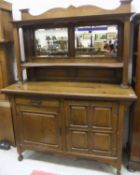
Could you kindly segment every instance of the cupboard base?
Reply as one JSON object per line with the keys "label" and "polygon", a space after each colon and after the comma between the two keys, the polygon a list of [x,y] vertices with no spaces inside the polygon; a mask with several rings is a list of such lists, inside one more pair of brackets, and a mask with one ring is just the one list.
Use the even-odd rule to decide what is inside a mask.
{"label": "cupboard base", "polygon": [[96,160],[102,163],[104,163],[110,165],[115,168],[116,168],[116,173],[114,174],[119,175],[121,175],[121,162],[120,158],[114,157],[103,156],[95,155],[85,155],[80,153],[74,152],[76,153],[72,153],[64,151],[54,150],[50,149],[46,149],[46,148],[45,144],[42,144],[29,142],[28,143],[24,143],[17,145],[18,155],[19,153],[18,160],[21,161],[22,161],[24,157],[24,151],[28,150],[32,150],[51,153],[55,155],[55,154],[57,155],[66,156],[71,158],[72,157],[83,158],[91,160],[95,160],[96,162]]}

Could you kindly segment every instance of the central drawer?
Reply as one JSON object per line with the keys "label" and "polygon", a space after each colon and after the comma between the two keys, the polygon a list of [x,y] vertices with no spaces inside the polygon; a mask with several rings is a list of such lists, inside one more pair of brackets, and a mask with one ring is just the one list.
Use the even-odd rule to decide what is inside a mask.
{"label": "central drawer", "polygon": [[47,99],[34,97],[28,98],[24,98],[26,97],[22,98],[18,97],[15,99],[16,104],[21,105],[25,105],[30,106],[28,105],[33,106],[37,106],[52,107],[59,107],[60,105],[59,100],[53,99]]}

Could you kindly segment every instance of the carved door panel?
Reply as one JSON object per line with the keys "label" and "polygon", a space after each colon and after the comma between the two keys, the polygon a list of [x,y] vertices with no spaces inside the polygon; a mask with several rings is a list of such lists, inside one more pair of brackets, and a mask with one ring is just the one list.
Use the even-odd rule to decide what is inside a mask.
{"label": "carved door panel", "polygon": [[117,129],[117,124],[118,118],[117,113],[118,113],[117,109],[118,109],[117,105],[112,103],[100,103],[98,104],[92,104],[91,109],[91,113],[90,117],[91,121],[91,149],[94,154],[109,155],[114,156],[116,155],[116,151]]}
{"label": "carved door panel", "polygon": [[110,103],[106,102],[102,103],[103,102],[91,103],[93,102],[68,101],[66,107],[67,105],[66,109],[67,141],[67,151],[74,152],[79,152],[88,154],[101,155],[105,155],[115,156],[116,152],[116,142],[117,120],[117,105]]}
{"label": "carved door panel", "polygon": [[84,103],[71,102],[67,104],[67,110],[66,108],[67,114],[66,112],[67,132],[67,149],[68,151],[81,152],[88,153],[89,151],[89,108],[88,104]]}
{"label": "carved door panel", "polygon": [[18,120],[22,131],[19,133],[23,133],[21,137],[23,142],[26,144],[30,143],[31,144],[45,145],[46,148],[55,149],[61,149],[62,142],[61,139],[63,139],[59,136],[61,136],[60,130],[61,131],[59,110],[47,107],[41,107],[23,106],[18,106],[17,111],[18,116],[19,120]]}

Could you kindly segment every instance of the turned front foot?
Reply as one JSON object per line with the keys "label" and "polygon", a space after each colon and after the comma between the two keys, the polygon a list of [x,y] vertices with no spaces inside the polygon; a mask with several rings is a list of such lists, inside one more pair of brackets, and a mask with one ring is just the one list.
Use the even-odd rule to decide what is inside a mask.
{"label": "turned front foot", "polygon": [[23,160],[23,155],[21,153],[18,157],[18,160],[21,161]]}
{"label": "turned front foot", "polygon": [[119,169],[117,169],[116,175],[121,175],[121,170]]}

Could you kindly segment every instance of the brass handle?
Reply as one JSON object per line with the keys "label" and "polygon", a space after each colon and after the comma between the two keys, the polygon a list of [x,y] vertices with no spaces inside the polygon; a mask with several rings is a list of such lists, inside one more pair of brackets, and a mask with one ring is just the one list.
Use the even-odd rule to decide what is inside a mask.
{"label": "brass handle", "polygon": [[41,100],[31,100],[32,105],[39,105],[43,102]]}

